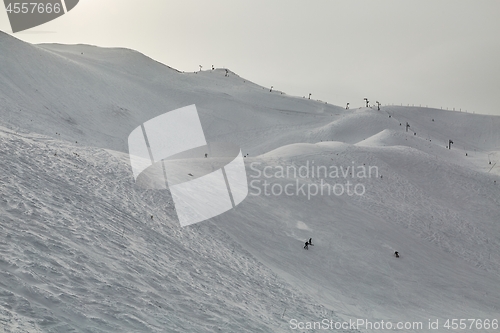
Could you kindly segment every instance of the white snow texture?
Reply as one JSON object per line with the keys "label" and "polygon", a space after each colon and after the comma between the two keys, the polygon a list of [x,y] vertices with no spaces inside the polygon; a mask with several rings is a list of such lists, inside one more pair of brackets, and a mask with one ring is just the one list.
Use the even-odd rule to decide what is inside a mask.
{"label": "white snow texture", "polygon": [[[426,332],[428,320],[461,318],[500,319],[500,117],[413,107],[386,106],[351,110],[261,87],[224,68],[184,74],[132,50],[100,48],[86,45],[31,45],[0,32],[0,332],[320,332],[319,328],[293,330],[289,321],[312,322],[328,319],[338,322],[354,319],[423,322],[423,330],[392,330],[403,332]],[[320,178],[294,179],[274,174],[280,167],[321,166],[378,166],[378,177],[350,180],[365,185],[365,195],[282,195],[255,195],[255,189],[235,208],[213,218],[184,228],[180,227],[169,190],[136,187],[129,160],[127,138],[134,129],[154,117],[195,103],[208,142],[230,142],[242,148],[249,183],[266,168],[270,183],[278,187],[292,184],[319,185]],[[314,246],[305,251],[302,245],[312,236]],[[391,254],[399,250],[399,260]],[[455,143],[447,149],[449,139]]]}

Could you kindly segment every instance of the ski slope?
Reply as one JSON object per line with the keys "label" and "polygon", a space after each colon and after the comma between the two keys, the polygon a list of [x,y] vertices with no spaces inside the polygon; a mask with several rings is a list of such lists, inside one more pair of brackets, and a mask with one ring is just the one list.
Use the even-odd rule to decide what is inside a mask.
{"label": "ski slope", "polygon": [[[424,330],[398,330],[424,332],[429,319],[477,318],[500,319],[500,117],[413,107],[386,106],[348,110],[326,103],[288,95],[262,87],[223,69],[185,74],[130,50],[101,48],[85,45],[30,45],[0,32],[0,165],[2,171],[0,193],[0,327],[6,332],[309,332],[318,330],[292,330],[290,321],[352,320],[424,322]],[[264,169],[277,171],[280,167],[323,166],[377,166],[376,176],[365,179],[348,178],[366,188],[364,195],[255,195],[255,187],[237,208],[202,223],[180,229],[169,191],[145,190],[135,186],[128,159],[127,136],[134,128],[159,114],[196,103],[207,140],[238,144],[244,153],[248,180],[267,181],[282,187],[291,184],[318,186],[320,178],[263,177]],[[314,244],[307,252],[301,248],[310,236]],[[402,255],[398,260],[391,255],[396,249]],[[448,139],[455,143],[448,149]]]}

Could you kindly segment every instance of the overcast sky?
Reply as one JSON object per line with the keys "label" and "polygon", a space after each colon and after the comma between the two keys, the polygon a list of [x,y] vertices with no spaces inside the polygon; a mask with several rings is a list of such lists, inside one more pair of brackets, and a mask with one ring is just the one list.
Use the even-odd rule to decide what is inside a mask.
{"label": "overcast sky", "polygon": [[[312,93],[312,98],[343,106],[348,102],[354,107],[362,106],[364,96],[373,102],[440,107],[471,112],[500,115],[500,0],[341,0],[312,0],[306,1],[284,0],[198,0],[147,0],[80,0],[79,4],[67,14],[51,22],[14,35],[18,38],[33,43],[91,44],[100,46],[132,48],[181,71],[194,71],[200,68],[225,67],[248,79],[265,86],[271,86],[292,95],[302,96]],[[0,30],[12,33],[4,8],[0,12]]]}

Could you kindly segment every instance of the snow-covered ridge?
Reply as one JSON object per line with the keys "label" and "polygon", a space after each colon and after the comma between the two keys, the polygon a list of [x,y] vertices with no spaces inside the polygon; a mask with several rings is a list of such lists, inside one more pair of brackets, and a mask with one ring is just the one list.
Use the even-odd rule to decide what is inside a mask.
{"label": "snow-covered ridge", "polygon": [[[500,309],[500,118],[425,108],[386,106],[351,110],[277,92],[220,69],[184,74],[132,50],[99,48],[85,45],[30,45],[0,32],[0,195],[0,323],[6,331],[91,332],[291,332],[289,321],[342,320],[361,317],[374,321],[424,321],[435,318],[495,318]],[[358,196],[251,195],[237,208],[205,222],[185,228],[179,228],[169,191],[142,190],[134,185],[127,154],[127,138],[131,130],[155,116],[191,104],[197,105],[207,140],[236,143],[243,149],[249,182],[256,179],[256,170],[307,166],[377,166],[378,176],[365,179],[347,179],[365,185],[366,194]],[[280,186],[321,184],[319,178],[301,179],[274,176],[267,181]],[[312,236],[314,245],[309,251],[301,250],[305,240]],[[398,249],[401,259],[391,256]],[[345,183],[346,179],[326,179]]]}
{"label": "snow-covered ridge", "polygon": [[127,165],[101,148],[83,147],[38,135],[15,134],[3,128],[0,132],[0,164],[3,171],[0,208],[1,213],[0,236],[0,325],[5,332],[65,332],[72,331],[91,332],[205,332],[226,331],[253,332],[286,331],[286,320],[280,319],[285,307],[288,314],[301,318],[314,317],[327,310],[285,283],[245,251],[220,228],[212,223],[181,229],[177,226],[169,195],[163,192],[134,189]]}

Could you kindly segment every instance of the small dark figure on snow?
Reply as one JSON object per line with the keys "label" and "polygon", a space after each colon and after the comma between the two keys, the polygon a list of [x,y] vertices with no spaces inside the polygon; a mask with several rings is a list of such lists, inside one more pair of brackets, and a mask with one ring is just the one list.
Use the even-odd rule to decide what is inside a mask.
{"label": "small dark figure on snow", "polygon": [[308,247],[309,243],[310,242],[306,241],[304,247],[304,249],[308,250]]}
{"label": "small dark figure on snow", "polygon": [[313,245],[312,242],[312,238],[310,238],[308,242],[309,245]]}
{"label": "small dark figure on snow", "polygon": [[399,254],[398,251],[395,251],[394,256],[398,258],[399,258]]}

